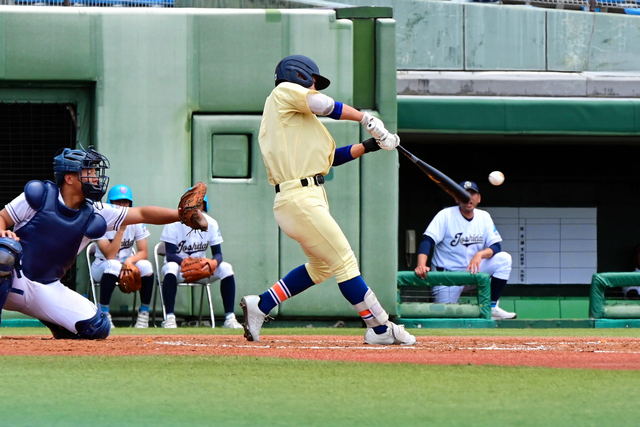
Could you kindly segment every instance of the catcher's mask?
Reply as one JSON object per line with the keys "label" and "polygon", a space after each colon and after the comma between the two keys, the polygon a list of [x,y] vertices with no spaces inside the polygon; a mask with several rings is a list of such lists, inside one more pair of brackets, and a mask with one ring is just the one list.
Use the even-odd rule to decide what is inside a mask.
{"label": "catcher's mask", "polygon": [[[81,183],[84,197],[93,201],[100,201],[106,192],[108,185],[109,177],[105,175],[105,172],[110,166],[108,159],[90,146],[88,150],[63,148],[59,150],[54,157],[54,175],[56,180],[56,184],[60,187],[64,181],[64,175],[76,172]],[[92,169],[95,171],[95,176],[91,175],[88,171]]]}
{"label": "catcher's mask", "polygon": [[295,83],[307,88],[311,87],[314,83],[314,77],[316,78],[315,87],[318,91],[327,88],[330,84],[330,80],[321,75],[318,67],[312,59],[302,55],[293,55],[283,58],[276,68],[274,77],[276,86],[283,82],[288,82]]}
{"label": "catcher's mask", "polygon": [[120,200],[126,200],[130,202],[131,206],[133,206],[133,198],[131,189],[125,185],[117,185],[112,187],[107,196],[107,203],[112,204],[113,201]]}

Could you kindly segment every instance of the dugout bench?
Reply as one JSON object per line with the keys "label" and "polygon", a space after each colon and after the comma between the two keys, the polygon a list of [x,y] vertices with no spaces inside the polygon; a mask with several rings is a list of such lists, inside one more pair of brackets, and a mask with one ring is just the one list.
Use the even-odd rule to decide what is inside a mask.
{"label": "dugout bench", "polygon": [[[589,305],[589,317],[595,320],[595,327],[640,327],[640,301],[635,300],[627,300],[620,298],[613,299],[607,297],[607,292],[624,287],[640,286],[640,273],[628,272],[614,272],[612,273],[598,273],[593,275],[590,292]],[[622,322],[625,325],[617,325]]]}

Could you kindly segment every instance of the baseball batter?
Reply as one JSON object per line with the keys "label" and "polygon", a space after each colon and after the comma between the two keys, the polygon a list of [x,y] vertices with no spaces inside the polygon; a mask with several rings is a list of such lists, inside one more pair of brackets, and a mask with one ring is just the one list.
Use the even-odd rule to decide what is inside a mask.
{"label": "baseball batter", "polygon": [[[268,314],[275,306],[334,275],[344,296],[361,316],[368,328],[364,338],[366,343],[384,345],[396,344],[411,345],[417,340],[400,326],[393,324],[373,292],[362,279],[355,256],[344,234],[330,213],[324,186],[324,178],[332,166],[338,166],[361,156],[365,153],[380,149],[393,150],[399,143],[399,138],[386,130],[382,121],[318,92],[330,85],[329,80],[321,75],[315,62],[306,56],[294,55],[285,58],[277,65],[275,75],[275,88],[265,102],[259,138],[260,147],[270,182],[275,188],[274,215],[279,226],[288,236],[299,242],[308,259],[307,263],[294,269],[261,295],[244,296],[241,301],[245,319],[245,337],[250,341],[258,341],[262,325]],[[336,149],[334,140],[319,119],[318,115],[338,120],[360,121],[377,139]]]}
{"label": "baseball batter", "polygon": [[[472,273],[482,272],[491,275],[491,295],[492,315],[493,319],[511,319],[516,317],[515,313],[506,312],[498,307],[498,301],[511,272],[512,259],[508,253],[502,252],[500,243],[502,239],[495,226],[489,213],[475,207],[482,201],[478,186],[473,181],[466,181],[460,184],[471,196],[468,203],[459,202],[457,206],[449,207],[442,210],[434,217],[424,233],[424,238],[419,250],[418,263],[414,273],[424,279],[431,268],[427,266],[428,255],[433,247],[434,249],[432,264],[437,271],[468,271]],[[465,286],[433,286],[436,303],[456,303]]]}
{"label": "baseball batter", "polygon": [[[145,224],[133,224],[128,226],[123,225],[116,231],[109,231],[103,236],[96,240],[97,248],[94,261],[91,266],[91,272],[94,279],[100,282],[100,309],[111,319],[109,308],[111,297],[118,281],[123,264],[133,264],[139,269],[141,277],[141,287],[140,292],[141,306],[138,312],[135,328],[148,328],[150,306],[153,290],[154,280],[152,264],[148,259],[148,248],[147,237],[151,236]],[[131,189],[125,185],[116,185],[109,192],[107,196],[107,203],[127,208],[133,206],[133,197]],[[135,243],[137,251],[133,251]],[[111,328],[115,327],[111,321]]]}
{"label": "baseball batter", "polygon": [[[101,237],[108,231],[114,231],[125,225],[140,223],[165,224],[177,221],[179,217],[177,210],[151,206],[127,208],[99,203],[106,191],[109,177],[104,174],[109,165],[108,159],[93,149],[83,150],[65,148],[58,151],[54,158],[54,174],[57,182],[30,181],[25,187],[25,191],[0,211],[0,237],[19,242],[22,250],[15,258],[22,258],[22,274],[14,272],[4,308],[8,310],[18,311],[41,320],[52,331],[54,338],[87,339],[105,339],[110,333],[110,323],[108,317],[87,299],[64,286],[59,280],[73,264],[77,255],[91,240]],[[5,244],[3,252],[8,252]]]}
{"label": "baseball batter", "polygon": [[[209,264],[212,275],[197,282],[210,283],[220,280],[220,291],[225,312],[224,328],[241,329],[242,325],[237,320],[233,311],[236,287],[232,265],[224,261],[221,248],[222,238],[217,221],[205,213],[204,216],[209,224],[207,232],[194,232],[187,226],[178,222],[166,225],[161,234],[160,240],[165,242],[166,248],[165,262],[162,269],[163,279],[163,295],[166,312],[166,318],[162,325],[166,328],[177,328],[176,318],[174,313],[177,290],[177,283],[185,281],[181,272],[182,261],[186,258],[204,258]],[[208,197],[205,195],[202,211],[208,212]],[[206,258],[207,251],[210,247],[211,258]]]}

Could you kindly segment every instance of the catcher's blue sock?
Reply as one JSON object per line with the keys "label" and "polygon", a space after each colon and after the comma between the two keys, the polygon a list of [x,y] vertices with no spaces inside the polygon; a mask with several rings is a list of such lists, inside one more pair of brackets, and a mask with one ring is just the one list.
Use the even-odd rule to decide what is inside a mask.
{"label": "catcher's blue sock", "polygon": [[221,296],[225,313],[233,312],[234,308],[235,294],[236,289],[235,280],[233,274],[221,280],[220,291]]}
{"label": "catcher's blue sock", "polygon": [[116,275],[105,273],[102,277],[100,281],[100,303],[107,306],[110,304],[110,300],[116,285],[118,279]]}
{"label": "catcher's blue sock", "polygon": [[146,305],[147,307],[150,305],[153,291],[154,282],[154,278],[153,273],[152,275],[146,276],[141,278],[140,298],[142,305]]}
{"label": "catcher's blue sock", "polygon": [[[364,298],[369,288],[364,281],[361,276],[358,276],[343,282],[339,283],[339,288],[345,298],[354,306],[364,301]],[[385,324],[372,328],[376,334],[381,334],[386,332],[388,328]]]}
{"label": "catcher's blue sock", "polygon": [[273,308],[287,299],[302,292],[315,284],[314,283],[304,264],[290,271],[283,279],[282,279],[275,284],[267,291],[260,296],[261,300],[259,304],[259,308],[263,313],[268,314]]}
{"label": "catcher's blue sock", "polygon": [[165,274],[163,282],[163,294],[166,312],[167,313],[173,313],[174,311],[176,297],[177,291],[177,277],[173,274]]}
{"label": "catcher's blue sock", "polygon": [[506,285],[507,280],[495,278],[496,277],[491,277],[491,307],[496,307],[498,301]]}

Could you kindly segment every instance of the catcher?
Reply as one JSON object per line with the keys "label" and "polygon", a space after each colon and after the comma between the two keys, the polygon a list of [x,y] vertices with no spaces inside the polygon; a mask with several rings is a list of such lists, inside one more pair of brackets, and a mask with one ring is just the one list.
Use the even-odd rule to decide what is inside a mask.
{"label": "catcher", "polygon": [[[177,328],[174,311],[178,283],[187,282],[211,283],[220,280],[220,291],[223,302],[225,314],[224,328],[237,329],[242,329],[242,325],[237,321],[233,310],[234,306],[236,288],[233,269],[229,263],[223,261],[221,246],[223,240],[216,221],[208,215],[200,212],[208,212],[208,199],[205,195],[201,203],[197,204],[194,211],[206,220],[207,231],[195,232],[188,226],[179,222],[166,225],[163,230],[160,239],[166,246],[165,262],[162,269],[163,277],[163,295],[167,316],[162,325],[165,328]],[[211,258],[206,257],[208,248],[210,248]],[[183,196],[184,200],[193,188]]]}
{"label": "catcher", "polygon": [[[141,306],[139,310],[135,328],[148,328],[149,316],[149,311],[152,295],[154,280],[152,264],[148,260],[148,247],[147,238],[150,234],[145,224],[140,223],[127,226],[122,226],[116,231],[109,231],[103,236],[95,241],[98,247],[95,254],[95,259],[91,266],[91,272],[94,279],[100,282],[100,310],[107,315],[111,323],[111,328],[114,328],[109,309],[110,300],[116,285],[125,293],[140,291]],[[133,207],[133,198],[131,189],[125,185],[117,185],[110,190],[107,197],[107,203],[118,206],[127,207]],[[134,243],[138,252],[134,252],[133,247]]]}

